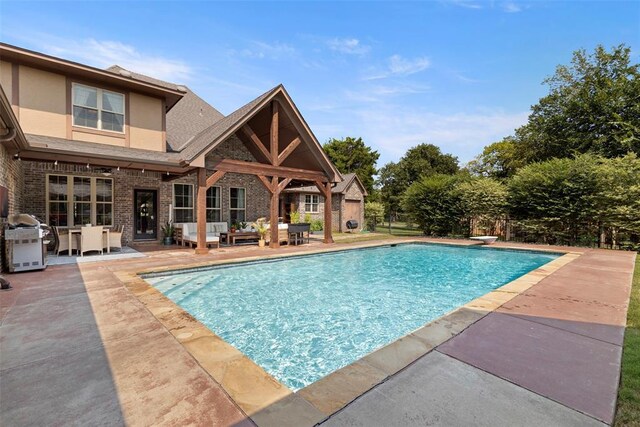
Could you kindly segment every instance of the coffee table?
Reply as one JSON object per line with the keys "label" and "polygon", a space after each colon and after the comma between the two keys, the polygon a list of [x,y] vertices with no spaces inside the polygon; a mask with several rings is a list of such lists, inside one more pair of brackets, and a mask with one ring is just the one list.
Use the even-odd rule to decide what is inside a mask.
{"label": "coffee table", "polygon": [[233,233],[229,232],[230,233],[220,233],[221,240],[223,240],[223,234],[225,235],[224,237],[227,243],[233,246],[238,240],[248,240],[259,239],[259,234],[256,232],[243,232],[237,231]]}

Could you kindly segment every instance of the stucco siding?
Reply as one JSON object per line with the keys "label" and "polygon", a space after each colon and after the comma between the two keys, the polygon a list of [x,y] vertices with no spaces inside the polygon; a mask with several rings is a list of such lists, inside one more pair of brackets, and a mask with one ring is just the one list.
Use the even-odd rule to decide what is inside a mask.
{"label": "stucco siding", "polygon": [[165,144],[163,140],[163,136],[162,117],[163,113],[162,108],[162,100],[134,93],[130,93],[129,97],[130,109],[130,134],[129,139],[131,148],[135,148],[146,149],[156,151],[165,151]]}
{"label": "stucco siding", "polygon": [[67,136],[66,101],[66,78],[62,75],[44,71],[20,65],[19,70],[19,90],[20,124],[24,132],[63,138]]}

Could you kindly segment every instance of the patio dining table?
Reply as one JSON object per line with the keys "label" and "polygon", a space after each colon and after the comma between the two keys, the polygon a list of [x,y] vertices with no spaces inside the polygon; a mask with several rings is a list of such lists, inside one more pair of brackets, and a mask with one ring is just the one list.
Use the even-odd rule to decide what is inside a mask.
{"label": "patio dining table", "polygon": [[[73,235],[77,235],[81,234],[82,228],[82,227],[78,228],[70,228],[68,229],[69,247],[69,254],[71,254],[73,246]],[[107,228],[103,228],[103,234],[107,233],[106,234],[106,236],[107,242],[110,242],[109,241],[109,236],[110,230]],[[110,245],[107,243],[107,248],[107,253],[110,253]]]}

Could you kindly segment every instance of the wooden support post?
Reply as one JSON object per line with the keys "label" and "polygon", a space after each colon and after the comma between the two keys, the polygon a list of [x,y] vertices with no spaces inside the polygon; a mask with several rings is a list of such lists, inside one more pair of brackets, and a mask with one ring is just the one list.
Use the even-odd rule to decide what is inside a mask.
{"label": "wooden support post", "polygon": [[277,166],[279,165],[278,156],[279,132],[279,110],[277,101],[273,100],[272,103],[272,118],[270,132],[270,154],[272,162],[272,165]]}
{"label": "wooden support post", "polygon": [[332,235],[332,200],[331,183],[327,182],[325,185],[325,194],[324,217],[324,243],[334,243]]}
{"label": "wooden support post", "polygon": [[315,183],[316,186],[324,197],[324,236],[323,243],[334,243],[332,235],[332,201],[331,182],[324,182],[316,180]]}
{"label": "wooden support post", "polygon": [[279,243],[278,215],[279,205],[279,198],[280,192],[278,186],[278,177],[274,176],[272,179],[271,187],[273,191],[271,191],[270,214],[270,248],[279,248],[280,244]]}
{"label": "wooden support post", "polygon": [[197,172],[197,246],[195,252],[197,254],[207,254],[208,250],[206,242],[206,199],[207,183],[206,168],[199,168]]}

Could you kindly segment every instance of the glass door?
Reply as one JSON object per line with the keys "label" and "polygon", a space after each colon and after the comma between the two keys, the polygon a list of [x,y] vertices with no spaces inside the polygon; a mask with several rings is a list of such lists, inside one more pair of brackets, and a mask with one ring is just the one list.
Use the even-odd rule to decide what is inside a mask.
{"label": "glass door", "polygon": [[157,190],[134,190],[134,240],[156,240],[158,235],[157,218]]}

